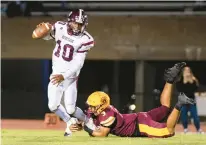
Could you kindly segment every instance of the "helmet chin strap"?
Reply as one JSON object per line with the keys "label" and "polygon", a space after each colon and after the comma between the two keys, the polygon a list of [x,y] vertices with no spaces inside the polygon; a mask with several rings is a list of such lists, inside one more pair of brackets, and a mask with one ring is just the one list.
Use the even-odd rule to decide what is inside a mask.
{"label": "helmet chin strap", "polygon": [[71,28],[71,25],[69,29],[70,31],[70,33],[71,31],[73,35],[79,35],[81,32],[81,30],[75,30]]}
{"label": "helmet chin strap", "polygon": [[[99,115],[103,110],[99,110],[104,104],[99,105],[98,108],[96,108],[97,111],[96,111]],[[99,111],[98,110],[99,110]]]}
{"label": "helmet chin strap", "polygon": [[94,109],[90,109],[94,111],[92,112],[95,114],[100,114],[100,112],[98,111],[102,105],[97,105],[99,106],[89,106]]}
{"label": "helmet chin strap", "polygon": [[76,30],[72,29],[71,25],[69,25],[70,29],[74,35],[78,35],[84,32],[85,28],[85,24],[84,26],[83,24],[80,30],[78,29]]}
{"label": "helmet chin strap", "polygon": [[75,33],[79,33],[81,31],[79,30],[71,30]]}
{"label": "helmet chin strap", "polygon": [[85,25],[83,25],[81,29],[81,33],[84,32],[85,28]]}

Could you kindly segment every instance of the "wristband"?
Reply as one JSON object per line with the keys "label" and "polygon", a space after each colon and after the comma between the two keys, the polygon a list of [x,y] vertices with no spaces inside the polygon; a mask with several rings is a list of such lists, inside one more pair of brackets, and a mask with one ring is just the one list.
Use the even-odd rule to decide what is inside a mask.
{"label": "wristband", "polygon": [[88,135],[91,135],[92,137],[93,131],[93,130],[89,128],[85,125],[84,126],[84,130],[90,134]]}

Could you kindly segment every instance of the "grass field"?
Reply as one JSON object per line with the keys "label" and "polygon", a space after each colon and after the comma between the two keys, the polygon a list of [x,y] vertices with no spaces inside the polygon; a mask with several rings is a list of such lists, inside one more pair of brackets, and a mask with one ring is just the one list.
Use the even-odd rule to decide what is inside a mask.
{"label": "grass field", "polygon": [[3,129],[2,132],[2,145],[206,145],[206,135],[199,135],[195,134],[191,135],[181,135],[179,134],[173,137],[164,139],[154,139],[144,138],[122,138],[114,136],[110,136],[106,138],[97,138],[89,137],[84,131],[80,132],[74,133],[72,137],[63,137],[63,133],[62,131],[52,130],[19,130],[7,129]]}

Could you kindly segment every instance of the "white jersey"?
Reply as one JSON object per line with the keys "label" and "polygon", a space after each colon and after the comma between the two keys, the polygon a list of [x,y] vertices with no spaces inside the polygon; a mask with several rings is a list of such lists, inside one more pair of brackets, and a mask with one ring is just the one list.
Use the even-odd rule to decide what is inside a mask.
{"label": "white jersey", "polygon": [[94,40],[92,36],[87,32],[86,31],[81,35],[77,36],[68,34],[68,26],[66,22],[58,21],[52,26],[53,33],[50,33],[50,36],[45,37],[44,39],[49,40],[52,36],[55,41],[56,41],[56,45],[53,51],[52,60],[52,67],[53,71],[52,74],[62,74],[66,80],[67,77],[68,78],[75,78],[78,76],[83,65],[88,51],[94,46]]}

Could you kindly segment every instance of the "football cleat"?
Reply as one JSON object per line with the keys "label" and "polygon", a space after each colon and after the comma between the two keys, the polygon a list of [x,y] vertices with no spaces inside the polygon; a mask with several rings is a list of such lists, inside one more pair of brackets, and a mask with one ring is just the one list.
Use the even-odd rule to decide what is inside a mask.
{"label": "football cleat", "polygon": [[201,129],[200,129],[196,132],[199,134],[205,134],[203,130]]}
{"label": "football cleat", "polygon": [[69,137],[73,134],[65,132],[64,135],[65,137]]}
{"label": "football cleat", "polygon": [[184,134],[187,134],[188,133],[188,129],[184,129]]}
{"label": "football cleat", "polygon": [[69,127],[70,127],[71,123],[67,123],[67,125],[64,135],[66,137],[68,137],[72,135],[72,133]]}
{"label": "football cleat", "polygon": [[178,81],[179,81],[179,80],[181,76],[182,70],[186,65],[186,63],[184,62],[180,62],[182,63],[178,63],[176,64],[171,68],[166,69],[164,75],[164,80],[168,83],[172,84]]}
{"label": "football cleat", "polygon": [[70,127],[72,124],[76,124],[78,120],[77,119],[72,117],[67,123],[67,126],[65,131],[64,136],[68,136],[67,137],[72,135],[72,130],[71,132]]}

